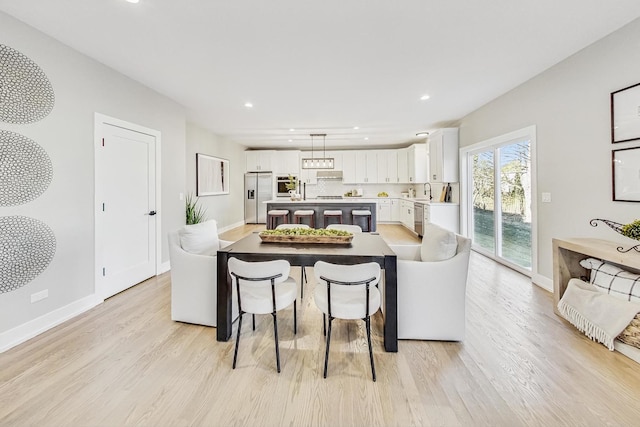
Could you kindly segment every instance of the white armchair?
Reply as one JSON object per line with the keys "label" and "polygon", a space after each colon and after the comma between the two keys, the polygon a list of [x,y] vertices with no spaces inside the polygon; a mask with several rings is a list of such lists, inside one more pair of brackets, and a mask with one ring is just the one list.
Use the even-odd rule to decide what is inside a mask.
{"label": "white armchair", "polygon": [[[466,285],[471,243],[470,239],[456,234],[457,245],[456,254],[451,258],[441,261],[421,261],[421,253],[422,245],[389,245],[397,255],[397,275],[398,339],[407,339],[457,341],[463,340],[465,331],[465,313]],[[424,240],[429,238],[425,233]]]}
{"label": "white armchair", "polygon": [[[196,254],[185,251],[181,246],[179,232],[175,231],[168,234],[171,271],[171,320],[189,323],[216,327],[217,323],[217,256]],[[232,319],[236,318],[238,314],[237,299],[234,292],[232,300]],[[219,240],[221,248],[234,242]]]}

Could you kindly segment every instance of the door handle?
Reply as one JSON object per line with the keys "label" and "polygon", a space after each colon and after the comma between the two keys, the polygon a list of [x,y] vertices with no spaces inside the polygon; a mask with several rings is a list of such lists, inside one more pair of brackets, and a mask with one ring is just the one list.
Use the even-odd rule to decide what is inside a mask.
{"label": "door handle", "polygon": [[153,216],[157,214],[157,212],[153,210],[149,212],[148,215]]}

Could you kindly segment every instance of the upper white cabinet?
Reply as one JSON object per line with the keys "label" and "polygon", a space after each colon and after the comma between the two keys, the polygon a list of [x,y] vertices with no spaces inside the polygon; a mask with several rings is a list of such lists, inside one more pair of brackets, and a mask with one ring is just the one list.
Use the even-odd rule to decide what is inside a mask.
{"label": "upper white cabinet", "polygon": [[278,174],[298,176],[300,172],[301,163],[300,158],[300,151],[296,150],[281,150],[274,152],[271,161],[273,167],[273,171]]}
{"label": "upper white cabinet", "polygon": [[355,159],[356,161],[355,167],[356,171],[356,179],[355,183],[365,184],[377,182],[377,157],[375,151],[356,151]]}
{"label": "upper white cabinet", "polygon": [[245,151],[246,163],[246,172],[265,171],[273,171],[273,166],[272,161],[275,156],[276,150],[254,150],[250,151]]}
{"label": "upper white cabinet", "polygon": [[317,170],[315,169],[301,169],[300,178],[301,182],[304,183],[313,185],[317,184]]}
{"label": "upper white cabinet", "polygon": [[400,181],[398,175],[398,150],[376,150],[377,166],[377,183],[399,183]]}
{"label": "upper white cabinet", "polygon": [[438,183],[451,182],[459,182],[459,176],[458,170],[459,164],[459,155],[458,128],[444,128],[435,131],[430,134],[428,139],[429,149],[428,153],[430,169],[429,176],[429,181]]}
{"label": "upper white cabinet", "polygon": [[407,167],[407,183],[425,183],[429,181],[429,163],[426,144],[422,143],[420,144],[414,144],[406,149]]}
{"label": "upper white cabinet", "polygon": [[356,151],[342,151],[342,164],[343,178],[343,182],[347,184],[356,183]]}

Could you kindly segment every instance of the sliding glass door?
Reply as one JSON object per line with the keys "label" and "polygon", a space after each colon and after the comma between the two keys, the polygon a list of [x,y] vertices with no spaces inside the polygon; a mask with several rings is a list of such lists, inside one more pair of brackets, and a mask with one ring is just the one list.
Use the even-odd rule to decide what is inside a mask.
{"label": "sliding glass door", "polygon": [[532,267],[534,255],[532,201],[532,138],[526,133],[516,139],[497,140],[464,150],[463,160],[468,184],[466,195],[466,232],[473,240],[474,249],[496,259],[521,271],[530,272]]}

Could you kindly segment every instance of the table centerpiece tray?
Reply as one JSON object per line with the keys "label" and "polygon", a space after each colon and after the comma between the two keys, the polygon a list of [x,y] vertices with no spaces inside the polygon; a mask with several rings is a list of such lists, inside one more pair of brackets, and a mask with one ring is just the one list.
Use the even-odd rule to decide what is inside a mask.
{"label": "table centerpiece tray", "polygon": [[[279,243],[302,244],[339,244],[346,245],[351,244],[354,234],[346,232],[326,234],[307,234],[303,231],[299,231],[296,233],[291,233],[273,234],[273,230],[268,230],[259,233],[260,240],[265,243]],[[311,229],[311,232],[317,232],[321,230],[318,230]],[[290,231],[288,230],[277,230],[280,231]]]}

